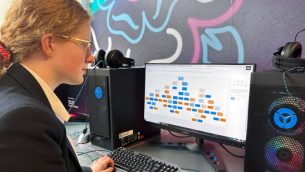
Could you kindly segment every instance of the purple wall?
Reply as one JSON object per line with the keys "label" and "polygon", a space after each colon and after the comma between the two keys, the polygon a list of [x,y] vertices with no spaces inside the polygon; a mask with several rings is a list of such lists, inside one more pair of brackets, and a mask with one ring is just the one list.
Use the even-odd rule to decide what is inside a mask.
{"label": "purple wall", "polygon": [[[279,47],[284,45],[287,41],[293,41],[296,33],[305,27],[305,0],[299,0],[224,0],[123,0],[116,1],[114,0],[102,1],[96,0],[90,4],[93,14],[93,35],[97,49],[101,48],[105,50],[118,49],[122,51],[125,55],[135,59],[137,65],[142,65],[147,62],[178,63],[256,63],[258,71],[272,68],[271,60],[273,52]],[[305,42],[305,33],[301,33],[298,38],[298,41]]]}

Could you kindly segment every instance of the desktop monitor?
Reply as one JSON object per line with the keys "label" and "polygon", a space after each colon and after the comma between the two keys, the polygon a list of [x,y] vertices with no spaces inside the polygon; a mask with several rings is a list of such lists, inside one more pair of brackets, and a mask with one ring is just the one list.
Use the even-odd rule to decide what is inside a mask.
{"label": "desktop monitor", "polygon": [[161,128],[186,134],[192,136],[217,142],[244,148],[246,141],[248,110],[251,74],[255,69],[255,64],[151,64],[147,63],[145,73],[145,94],[144,117],[145,121],[152,123]]}

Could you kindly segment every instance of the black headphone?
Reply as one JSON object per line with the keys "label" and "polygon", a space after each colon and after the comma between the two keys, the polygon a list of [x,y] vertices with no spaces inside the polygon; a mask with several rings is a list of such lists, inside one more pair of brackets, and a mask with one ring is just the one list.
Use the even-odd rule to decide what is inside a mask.
{"label": "black headphone", "polygon": [[305,59],[301,59],[302,51],[302,46],[300,42],[287,42],[285,46],[279,47],[277,51],[273,53],[273,59],[272,57],[273,66],[280,69],[284,70],[288,70],[295,67],[305,67]]}
{"label": "black headphone", "polygon": [[111,50],[107,55],[105,61],[106,65],[112,68],[125,67],[129,67],[134,66],[134,59],[124,57],[124,55],[118,50]]}
{"label": "black headphone", "polygon": [[108,66],[112,68],[127,67],[135,66],[134,65],[134,59],[124,57],[124,55],[118,50],[113,50],[109,51],[106,57],[104,56],[106,55],[105,51],[101,50],[99,50],[97,57],[97,61],[101,60],[104,62],[98,66],[101,68],[105,68]]}
{"label": "black headphone", "polygon": [[95,60],[95,65],[98,65],[99,68],[106,68],[105,62],[103,61],[105,61],[105,57],[106,53],[103,49],[100,49],[97,54],[96,61]]}

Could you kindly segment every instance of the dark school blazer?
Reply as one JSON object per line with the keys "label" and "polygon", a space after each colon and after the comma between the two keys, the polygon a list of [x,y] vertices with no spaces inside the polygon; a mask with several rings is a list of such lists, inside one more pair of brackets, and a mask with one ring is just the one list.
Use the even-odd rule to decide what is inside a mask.
{"label": "dark school blazer", "polygon": [[0,77],[0,172],[7,172],[79,172],[83,171],[90,172],[91,168],[85,167],[81,167],[73,149],[66,136],[66,130],[63,124],[58,119],[53,111],[49,102],[44,92],[39,84],[36,80],[23,66],[18,63],[11,66],[4,75]]}

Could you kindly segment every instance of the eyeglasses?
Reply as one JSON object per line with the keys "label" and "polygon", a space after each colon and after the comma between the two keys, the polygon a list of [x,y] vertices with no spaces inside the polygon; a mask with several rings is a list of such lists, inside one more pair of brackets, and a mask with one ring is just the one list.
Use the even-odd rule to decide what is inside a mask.
{"label": "eyeglasses", "polygon": [[67,39],[77,43],[79,43],[79,45],[80,45],[84,48],[85,48],[87,52],[86,53],[86,57],[90,56],[91,54],[92,45],[92,41],[90,41],[74,37],[63,35],[59,34],[55,35],[61,38]]}

